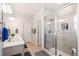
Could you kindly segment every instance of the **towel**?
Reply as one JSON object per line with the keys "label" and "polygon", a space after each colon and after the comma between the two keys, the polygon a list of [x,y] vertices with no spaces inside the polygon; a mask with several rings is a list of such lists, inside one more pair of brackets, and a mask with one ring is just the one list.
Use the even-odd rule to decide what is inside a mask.
{"label": "towel", "polygon": [[2,42],[8,39],[8,30],[5,26],[2,30]]}

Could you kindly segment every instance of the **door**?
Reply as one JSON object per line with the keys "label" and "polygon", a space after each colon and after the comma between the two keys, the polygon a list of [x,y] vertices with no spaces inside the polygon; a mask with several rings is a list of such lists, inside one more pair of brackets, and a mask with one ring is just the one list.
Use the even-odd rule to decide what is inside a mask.
{"label": "door", "polygon": [[[67,56],[67,55],[76,55],[76,52],[73,51],[73,49],[76,51],[76,40],[77,40],[77,37],[76,37],[76,32],[75,32],[75,29],[74,29],[75,27],[74,27],[74,16],[75,16],[75,10],[76,8],[75,8],[75,4],[72,4],[72,5],[65,7],[65,8],[59,11],[58,11],[58,13],[57,13],[57,55],[63,55],[63,56]],[[73,52],[74,52],[74,53]]]}
{"label": "door", "polygon": [[55,55],[55,35],[54,37],[55,29],[55,18],[48,18],[48,16],[47,16],[44,21],[44,29],[45,27],[44,32],[44,48],[46,49]]}
{"label": "door", "polygon": [[42,35],[42,30],[41,29],[42,25],[41,22],[42,24],[41,20],[38,20],[37,27],[37,34],[38,38],[37,42],[39,46],[42,46],[42,38],[41,33]]}

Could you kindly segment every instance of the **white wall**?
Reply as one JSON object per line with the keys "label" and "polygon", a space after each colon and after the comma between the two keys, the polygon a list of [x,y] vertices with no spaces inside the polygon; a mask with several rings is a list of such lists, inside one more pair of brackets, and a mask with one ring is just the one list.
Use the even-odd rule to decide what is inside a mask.
{"label": "white wall", "polygon": [[14,31],[17,27],[16,28],[17,23],[16,22],[18,21],[13,20],[9,20],[9,16],[11,16],[7,14],[3,14],[3,23],[6,23],[7,27],[10,28],[11,32],[12,33],[16,32]]}
{"label": "white wall", "polygon": [[31,23],[32,17],[28,16],[27,16],[23,15],[25,16],[16,16],[16,18],[18,26],[19,31],[25,42],[27,42],[31,41]]}
{"label": "white wall", "polygon": [[8,18],[12,15],[4,14],[3,13],[4,18],[3,16],[3,22],[6,23],[7,27],[10,29],[11,33],[15,33],[15,29],[18,29],[19,30],[19,34],[23,37],[23,18],[17,17],[15,17],[15,20],[11,20]]}
{"label": "white wall", "polygon": [[[40,21],[42,18],[42,11],[41,10],[33,16],[32,27],[33,30],[35,27],[36,31],[36,34],[32,33],[32,41],[37,44],[39,43],[37,42],[38,40],[38,35],[37,30],[38,32],[37,28],[38,24],[37,24],[39,19]],[[42,24],[42,23],[41,22],[41,24]]]}
{"label": "white wall", "polygon": [[11,31],[11,33],[14,33],[16,28],[18,28],[19,32],[20,36],[21,35],[25,42],[27,42],[31,41],[31,23],[32,17],[28,16],[23,15],[25,16],[21,15],[15,16],[15,20],[11,21],[10,19],[9,21],[9,17],[12,15],[4,14],[4,18],[3,21],[4,19],[3,23],[4,22],[7,24]]}
{"label": "white wall", "polygon": [[36,34],[32,33],[32,41],[37,44],[38,44],[38,29],[37,31],[38,27],[37,29],[38,24],[38,20],[41,20],[41,30],[40,28],[41,34],[40,32],[41,38],[40,37],[41,41],[40,39],[42,47],[43,49],[44,47],[44,9],[42,8],[41,7],[40,11],[33,16],[32,27],[32,29],[36,28]]}
{"label": "white wall", "polygon": [[25,42],[30,42],[31,40],[31,27],[32,17],[31,16],[27,16],[23,15],[25,16],[16,16],[16,17],[18,24],[19,31],[23,38]]}
{"label": "white wall", "polygon": [[24,28],[23,32],[24,34],[24,38],[25,42],[31,42],[32,29],[31,27],[32,23],[32,17],[30,16],[26,16],[28,17],[25,17],[23,24],[24,25],[23,28]]}
{"label": "white wall", "polygon": [[77,4],[76,12],[76,16],[75,21],[76,19],[75,23],[76,22],[75,24],[77,36],[77,54],[79,57],[79,4]]}
{"label": "white wall", "polygon": [[22,37],[23,39],[23,24],[24,18],[21,16],[15,16],[16,19],[15,20],[16,24],[20,34]]}
{"label": "white wall", "polygon": [[[2,25],[0,23],[0,56],[2,56],[2,45],[1,34]],[[2,21],[2,16],[1,7],[1,3],[0,5],[0,21]]]}
{"label": "white wall", "polygon": [[41,39],[40,37],[41,41],[40,39],[42,46],[43,49],[44,47],[44,20],[46,19],[44,19],[46,15],[47,19],[53,18],[53,13],[50,11],[43,8],[41,8],[41,10],[33,16],[32,26],[32,30],[34,28],[36,28],[36,34],[33,34],[32,32],[32,41],[37,44],[38,44],[38,32],[37,34],[38,30],[37,31],[38,27],[37,29],[38,25],[38,21],[41,20],[41,25],[42,23],[41,27],[40,31],[41,30],[40,36],[41,34]]}

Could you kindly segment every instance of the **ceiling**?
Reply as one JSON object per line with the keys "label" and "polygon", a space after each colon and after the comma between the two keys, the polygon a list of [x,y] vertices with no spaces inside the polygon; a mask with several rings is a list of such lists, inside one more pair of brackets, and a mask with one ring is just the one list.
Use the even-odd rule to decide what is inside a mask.
{"label": "ceiling", "polygon": [[13,3],[11,4],[10,4],[13,12],[15,16],[16,15],[27,15],[32,16],[36,13],[43,7],[46,9],[53,11],[52,12],[59,8],[64,6],[65,5],[67,4],[63,4],[51,3]]}

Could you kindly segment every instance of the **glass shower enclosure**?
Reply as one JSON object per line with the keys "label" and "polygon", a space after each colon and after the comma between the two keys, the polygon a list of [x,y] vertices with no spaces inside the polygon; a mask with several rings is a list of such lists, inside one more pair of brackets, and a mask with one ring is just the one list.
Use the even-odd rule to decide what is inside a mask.
{"label": "glass shower enclosure", "polygon": [[[53,19],[48,20],[46,16],[45,22],[44,20],[45,24],[44,22],[45,28],[44,32],[45,30],[44,35],[44,40],[45,38],[44,43],[45,41],[44,45],[44,48],[48,49],[51,53],[51,49],[54,48],[55,48],[55,38],[54,34],[55,30],[55,20]],[[52,50],[52,53],[55,54],[55,52],[56,51]]]}
{"label": "glass shower enclosure", "polygon": [[46,49],[54,55],[61,56],[73,56],[77,55],[77,49],[76,51],[77,47],[77,40],[75,28],[74,24],[75,26],[74,20],[75,22],[74,16],[75,18],[76,8],[76,4],[73,4],[69,5],[58,11],[56,13],[55,17],[51,19],[48,19],[46,15],[45,21],[44,28],[45,26],[44,39],[44,48]]}

